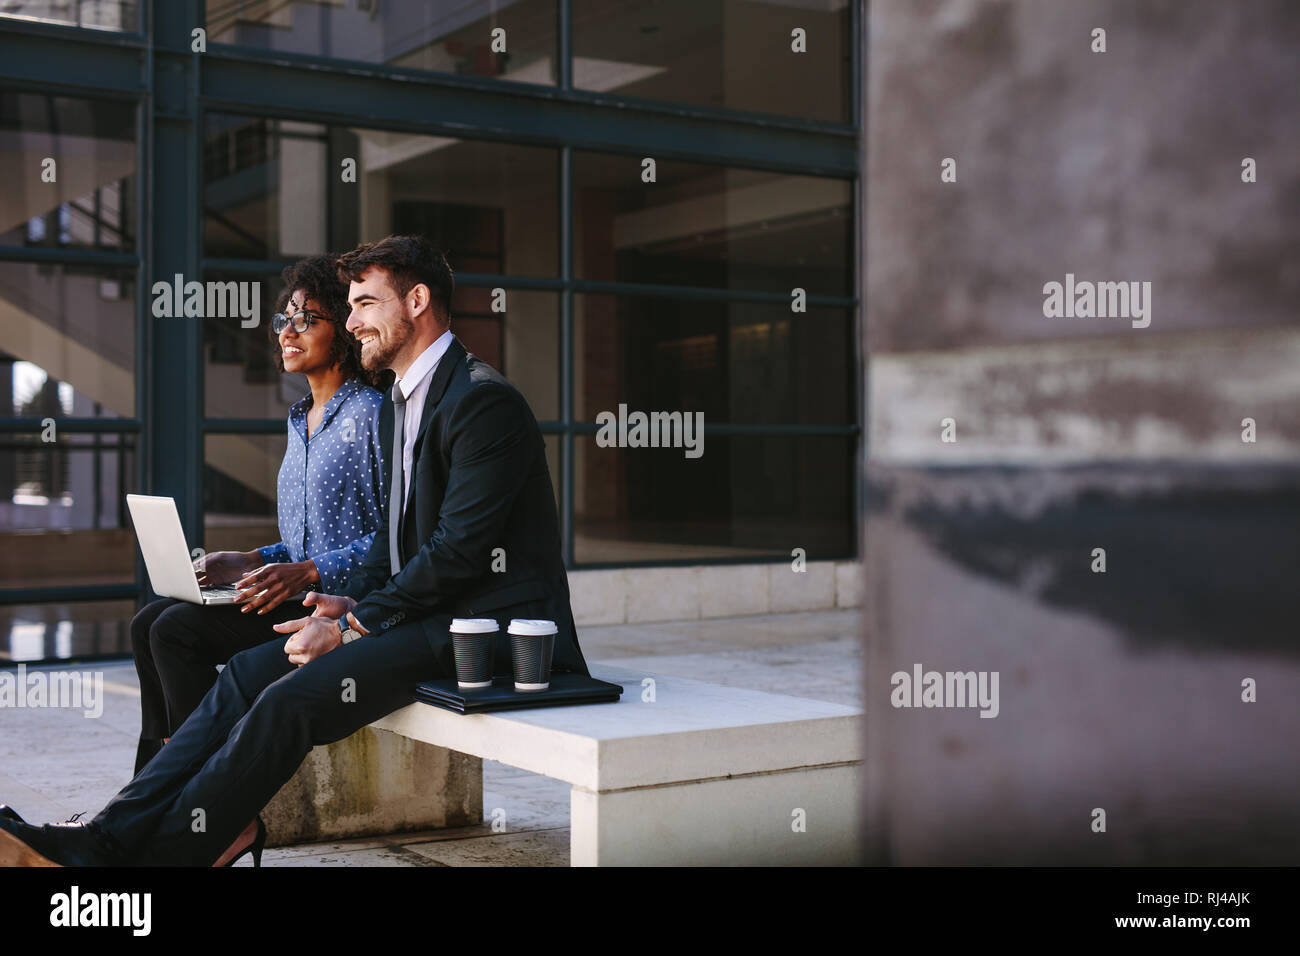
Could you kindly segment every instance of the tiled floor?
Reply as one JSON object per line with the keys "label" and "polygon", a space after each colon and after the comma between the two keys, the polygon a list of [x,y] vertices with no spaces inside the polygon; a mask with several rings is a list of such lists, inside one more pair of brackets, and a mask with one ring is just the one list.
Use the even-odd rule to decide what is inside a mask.
{"label": "tiled floor", "polygon": [[[579,635],[586,659],[644,668],[652,672],[857,706],[862,704],[858,614],[855,609],[655,624],[582,628]],[[48,708],[0,708],[0,801],[16,807],[30,821],[64,820],[75,812],[95,813],[128,779],[139,728],[138,685],[131,663],[94,667],[104,675],[103,715],[87,720],[81,710]],[[567,866],[569,785],[490,761],[484,761],[484,825],[267,850],[262,864],[280,866],[459,866],[504,865]],[[252,865],[247,857],[237,865]]]}

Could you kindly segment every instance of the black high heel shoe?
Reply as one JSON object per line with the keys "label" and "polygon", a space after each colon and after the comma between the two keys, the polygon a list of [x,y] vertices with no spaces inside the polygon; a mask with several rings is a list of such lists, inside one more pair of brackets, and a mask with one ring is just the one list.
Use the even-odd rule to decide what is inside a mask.
{"label": "black high heel shoe", "polygon": [[22,817],[11,807],[5,804],[0,804],[0,816],[13,820],[20,823],[25,823]]}
{"label": "black high heel shoe", "polygon": [[252,853],[254,867],[260,867],[262,854],[264,849],[267,837],[266,827],[260,815],[256,818],[257,830],[254,840],[224,866],[229,867],[247,854]]}

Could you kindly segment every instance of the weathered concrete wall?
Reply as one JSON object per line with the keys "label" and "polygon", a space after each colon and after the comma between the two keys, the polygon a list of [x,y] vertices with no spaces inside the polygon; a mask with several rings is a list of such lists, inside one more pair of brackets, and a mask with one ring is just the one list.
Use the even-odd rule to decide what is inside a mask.
{"label": "weathered concrete wall", "polygon": [[447,827],[467,826],[482,822],[482,763],[481,758],[412,740],[384,730],[366,727],[330,745],[314,747],[291,779],[278,792],[261,814],[268,831],[268,846],[278,846]]}
{"label": "weathered concrete wall", "polygon": [[[1072,271],[1079,279],[1151,280],[1155,310],[1146,335],[1197,329],[1245,329],[1300,325],[1300,148],[1300,85],[1296,81],[1296,50],[1300,48],[1300,6],[1284,0],[872,0],[869,14],[867,153],[869,346],[875,353],[1116,334],[1128,323],[1095,319],[1043,319],[1041,286]],[[949,156],[957,161],[957,182],[940,182],[940,162]],[[1107,53],[1091,53],[1091,29],[1106,29]],[[1256,159],[1258,182],[1241,182],[1241,160]]]}
{"label": "weathered concrete wall", "polygon": [[[1291,863],[1300,858],[1300,643],[1295,638],[1300,605],[1300,315],[1300,6],[1286,0],[1096,0],[872,0],[867,21],[864,278],[868,385],[864,613],[868,721],[865,799],[869,860],[899,863]],[[984,720],[974,708],[893,707],[891,675],[923,670],[999,672],[999,715]],[[1070,273],[1079,280],[1151,282],[1150,319],[1045,317],[1043,285]],[[1091,52],[1095,27],[1106,29],[1107,53]],[[1242,182],[1243,158],[1257,161],[1257,182]],[[956,160],[956,182],[940,181],[943,159]],[[1245,678],[1256,681],[1257,702],[1242,701]],[[1106,832],[1093,832],[1094,809],[1106,810]],[[1106,571],[1094,571],[1093,548],[1105,548]],[[1255,441],[1243,441],[1243,418],[1254,420]]]}

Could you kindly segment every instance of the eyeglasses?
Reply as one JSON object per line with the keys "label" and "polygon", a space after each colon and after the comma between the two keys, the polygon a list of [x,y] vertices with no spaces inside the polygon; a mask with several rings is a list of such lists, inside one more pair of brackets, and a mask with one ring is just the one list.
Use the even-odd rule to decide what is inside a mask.
{"label": "eyeglasses", "polygon": [[294,330],[300,334],[305,333],[314,320],[328,320],[327,316],[319,313],[302,310],[290,316],[283,313],[278,313],[273,316],[271,326],[273,333],[278,336],[292,323]]}

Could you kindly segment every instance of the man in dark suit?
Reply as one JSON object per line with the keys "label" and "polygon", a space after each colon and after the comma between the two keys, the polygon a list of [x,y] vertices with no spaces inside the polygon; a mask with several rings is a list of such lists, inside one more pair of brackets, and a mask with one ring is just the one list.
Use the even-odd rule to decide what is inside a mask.
{"label": "man in dark suit", "polygon": [[289,640],[275,639],[234,656],[200,706],[147,766],[90,823],[31,826],[0,815],[0,863],[56,862],[71,865],[211,865],[251,833],[247,825],[295,771],[312,747],[338,740],[411,701],[418,682],[455,675],[448,625],[453,617],[492,617],[499,620],[497,671],[509,674],[508,622],[512,617],[554,619],[558,628],[553,663],[555,671],[589,673],[576,638],[562,558],[555,504],[541,433],[525,399],[499,373],[467,352],[449,329],[452,275],[443,257],[422,237],[389,237],[341,257],[340,274],[350,282],[348,330],[359,340],[367,369],[392,368],[398,379],[381,410],[381,426],[392,482],[385,519],[363,566],[349,579],[345,595],[308,594],[303,603],[316,606],[313,615],[274,626]]}
{"label": "man in dark suit", "polygon": [[[380,411],[380,430],[386,441],[403,440],[402,455],[386,450],[392,469],[390,500],[406,502],[394,527],[390,509],[388,532],[377,534],[365,564],[348,580],[343,603],[326,596],[308,596],[318,607],[314,617],[275,626],[283,633],[296,632],[305,650],[333,640],[326,620],[344,616],[352,631],[367,635],[418,621],[445,674],[455,674],[448,626],[453,617],[494,617],[501,623],[496,658],[498,673],[509,674],[511,658],[506,627],[511,617],[555,620],[558,630],[552,667],[557,671],[588,673],[577,642],[561,551],[554,496],[541,433],[524,398],[501,374],[465,350],[448,328],[452,275],[444,260],[421,237],[392,237],[357,249],[340,259],[340,274],[350,282],[349,299],[353,309],[347,328],[361,343],[363,365],[398,371],[398,380]],[[422,287],[435,290],[425,308]]]}

